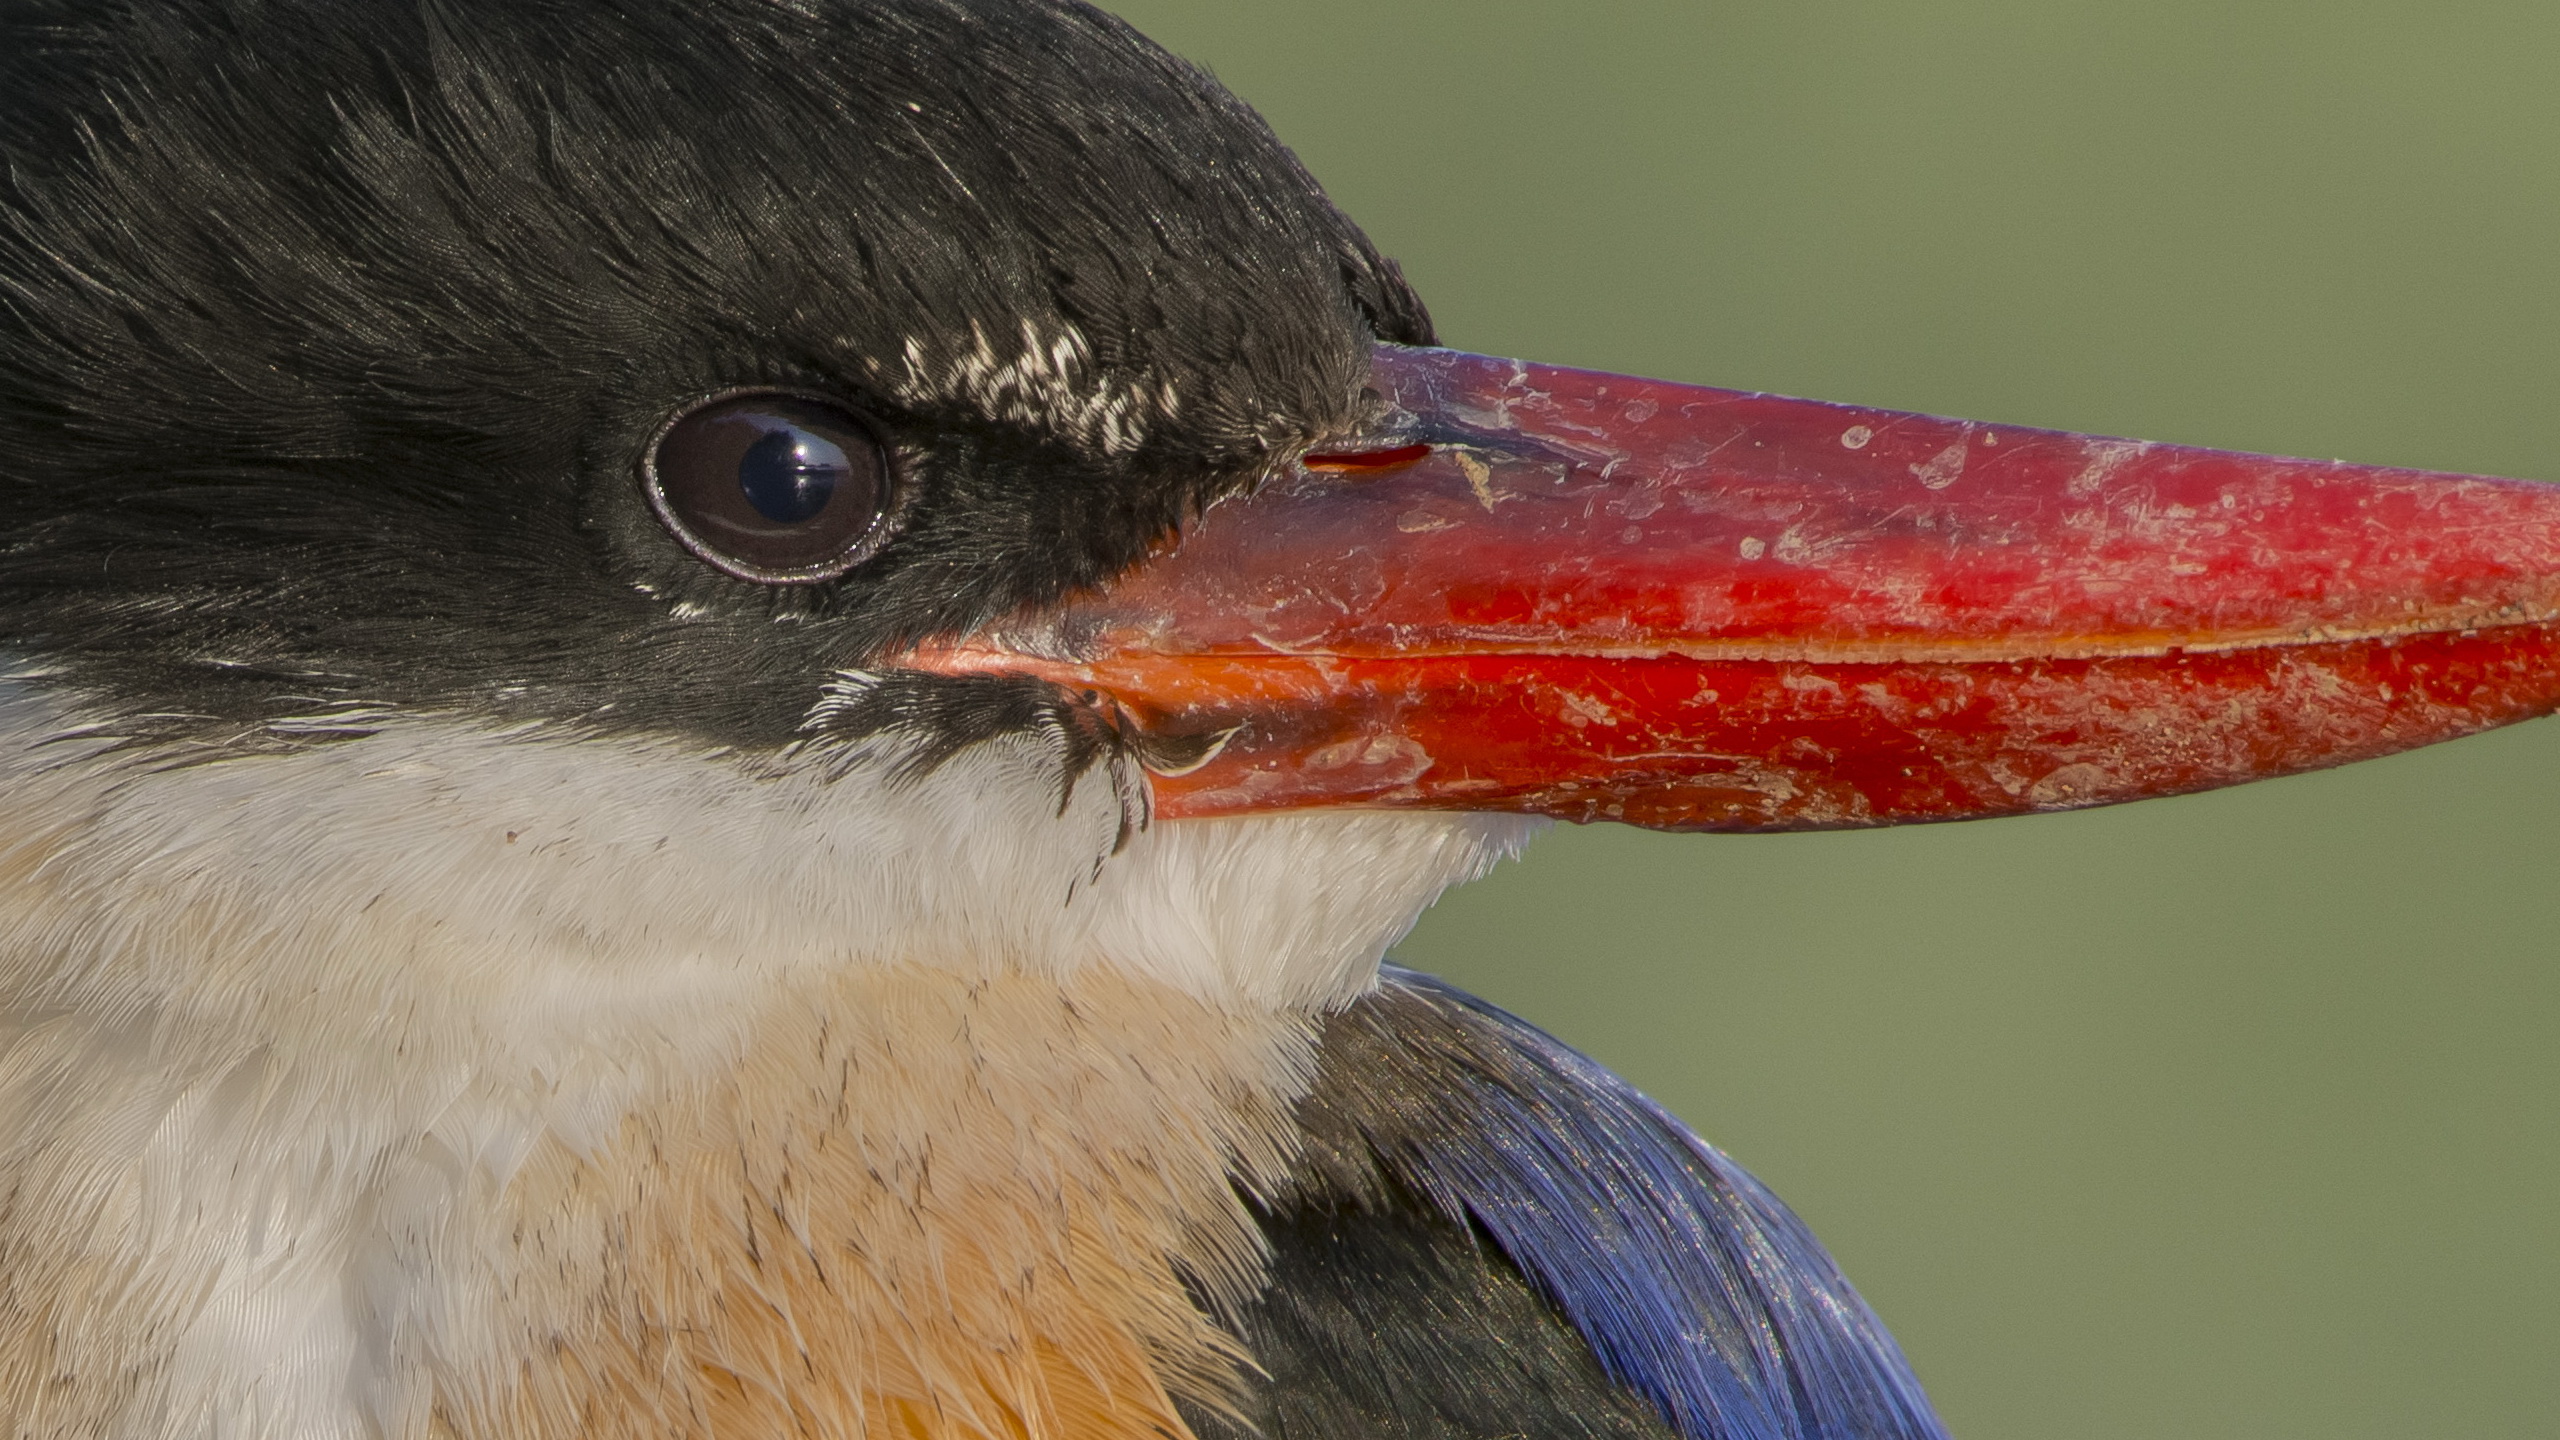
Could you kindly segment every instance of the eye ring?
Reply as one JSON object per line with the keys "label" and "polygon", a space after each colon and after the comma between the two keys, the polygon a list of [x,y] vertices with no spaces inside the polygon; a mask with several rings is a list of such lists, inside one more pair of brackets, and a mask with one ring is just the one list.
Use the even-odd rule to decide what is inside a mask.
{"label": "eye ring", "polygon": [[752,385],[711,393],[680,408],[653,433],[639,464],[642,493],[656,519],[689,553],[725,574],[761,585],[802,585],[837,579],[873,557],[897,531],[911,493],[877,424],[836,397],[811,391]]}

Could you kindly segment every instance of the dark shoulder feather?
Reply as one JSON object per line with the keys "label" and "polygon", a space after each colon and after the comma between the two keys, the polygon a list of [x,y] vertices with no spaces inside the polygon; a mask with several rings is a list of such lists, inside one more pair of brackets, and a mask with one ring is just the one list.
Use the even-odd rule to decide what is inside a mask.
{"label": "dark shoulder feather", "polygon": [[1676,1440],[1677,1435],[1648,1401],[1610,1379],[1572,1325],[1480,1234],[1414,1204],[1388,1209],[1312,1206],[1265,1217],[1274,1260],[1271,1285],[1238,1326],[1264,1372],[1254,1380],[1246,1409],[1251,1430],[1197,1412],[1188,1416],[1201,1440],[1489,1440],[1493,1437],[1533,1437],[1537,1440]]}
{"label": "dark shoulder feather", "polygon": [[1686,1436],[1693,1440],[1943,1440],[1943,1430],[1894,1343],[1807,1229],[1757,1181],[1632,1088],[1532,1026],[1425,976],[1391,969],[1379,990],[1328,1023],[1317,1086],[1299,1113],[1309,1146],[1289,1191],[1258,1198],[1275,1254],[1272,1288],[1238,1325],[1269,1377],[1257,1387],[1251,1418],[1272,1437]]}

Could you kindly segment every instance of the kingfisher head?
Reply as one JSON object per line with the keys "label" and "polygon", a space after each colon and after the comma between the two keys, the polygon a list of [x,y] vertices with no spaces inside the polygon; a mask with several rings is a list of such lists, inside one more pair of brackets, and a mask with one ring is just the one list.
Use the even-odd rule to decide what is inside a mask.
{"label": "kingfisher head", "polygon": [[118,927],[256,938],[243,972],[410,973],[615,993],[682,975],[895,962],[1042,972],[1108,964],[1252,1002],[1320,1007],[1354,993],[1417,908],[1552,817],[1729,830],[1892,824],[2116,801],[2372,755],[2547,709],[2560,509],[2527,486],[2214,454],[1586,374],[1441,350],[1422,303],[1255,116],[1208,78],[1089,6],[1021,0],[876,0],[866,4],[241,3],[20,7],[0,52],[0,638],[21,846],[64,880],[45,922],[93,949]]}
{"label": "kingfisher head", "polygon": [[[1320,990],[1349,983],[1430,889],[1477,867],[1519,827],[1455,817],[1326,816],[1277,849],[1234,832],[1172,845],[1150,828],[1148,774],[1197,763],[1215,737],[1149,734],[1114,697],[1023,673],[934,674],[906,657],[1107,588],[1202,513],[1377,421],[1372,347],[1433,339],[1422,304],[1253,114],[1207,78],[1088,6],[1020,3],[720,4],[235,6],[24,9],[9,20],[0,358],[0,631],[11,655],[12,789],[112,784],[134,833],[113,840],[84,823],[80,870],[200,911],[310,915],[311,944],[347,945],[354,911],[456,936],[455,952],[636,970],[750,953],[767,962],[1169,967],[1197,985],[1281,985],[1278,950]],[[1274,887],[1331,908],[1299,919]]]}

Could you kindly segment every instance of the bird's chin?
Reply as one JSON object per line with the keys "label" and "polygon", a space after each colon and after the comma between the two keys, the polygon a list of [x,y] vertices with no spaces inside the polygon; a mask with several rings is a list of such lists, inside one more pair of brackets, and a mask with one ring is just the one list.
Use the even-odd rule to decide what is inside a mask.
{"label": "bird's chin", "polygon": [[1383,955],[1446,889],[1481,876],[1515,854],[1549,822],[1515,815],[1335,809],[1156,823],[1106,869],[1092,896],[1086,931],[1091,959],[1237,1008],[1324,1011],[1348,1002],[1374,984]]}

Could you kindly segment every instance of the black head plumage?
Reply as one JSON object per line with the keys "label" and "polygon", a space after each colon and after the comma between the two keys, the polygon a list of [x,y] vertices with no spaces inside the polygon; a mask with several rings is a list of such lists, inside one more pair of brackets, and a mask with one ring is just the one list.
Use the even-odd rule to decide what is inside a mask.
{"label": "black head plumage", "polygon": [[[199,741],[266,733],[271,720],[397,705],[666,729],[749,744],[787,737],[827,671],[1099,581],[1135,560],[1183,515],[1322,435],[1356,424],[1370,340],[1428,341],[1420,303],[1254,115],[1205,76],[1089,6],[1045,0],[718,1],[629,7],[598,0],[35,0],[0,17],[0,643],[102,704]],[[701,564],[653,521],[633,477],[643,450],[671,412],[742,385],[838,397],[876,426],[909,493],[898,533],[853,573],[821,585],[759,586]]]}

